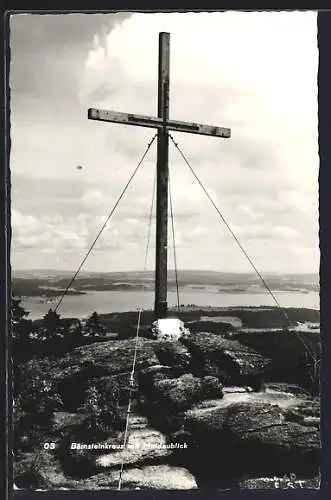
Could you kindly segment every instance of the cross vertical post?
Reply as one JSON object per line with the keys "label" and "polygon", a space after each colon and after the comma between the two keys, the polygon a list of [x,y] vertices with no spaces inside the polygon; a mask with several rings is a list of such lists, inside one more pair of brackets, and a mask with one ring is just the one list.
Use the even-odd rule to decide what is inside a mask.
{"label": "cross vertical post", "polygon": [[155,319],[167,318],[167,264],[168,250],[167,246],[168,234],[168,170],[169,130],[193,134],[225,138],[231,138],[231,129],[217,126],[169,119],[170,43],[170,33],[161,32],[159,37],[158,82],[158,113],[157,117],[93,108],[88,108],[88,119],[157,129],[157,189],[156,212],[156,236],[155,271],[155,296],[154,309]]}
{"label": "cross vertical post", "polygon": [[163,126],[158,128],[157,137],[157,186],[156,209],[156,245],[155,278],[155,300],[154,309],[155,319],[164,318],[167,316],[167,258],[168,254],[167,250],[168,234],[168,159],[169,141],[167,125],[169,118],[169,91],[170,69],[170,34],[162,32],[159,36],[158,84],[158,118],[162,118]]}

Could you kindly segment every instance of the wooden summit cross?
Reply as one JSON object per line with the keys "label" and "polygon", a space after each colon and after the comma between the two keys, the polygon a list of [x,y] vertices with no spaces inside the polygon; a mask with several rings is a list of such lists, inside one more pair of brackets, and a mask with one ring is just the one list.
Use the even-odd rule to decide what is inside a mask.
{"label": "wooden summit cross", "polygon": [[155,319],[167,318],[167,253],[168,231],[168,168],[169,130],[225,138],[231,138],[231,129],[193,123],[169,120],[169,85],[170,33],[161,32],[159,36],[158,86],[158,113],[157,117],[117,112],[92,108],[88,109],[88,119],[153,128],[157,128],[157,188],[156,211],[156,257],[155,280],[155,302],[154,307]]}

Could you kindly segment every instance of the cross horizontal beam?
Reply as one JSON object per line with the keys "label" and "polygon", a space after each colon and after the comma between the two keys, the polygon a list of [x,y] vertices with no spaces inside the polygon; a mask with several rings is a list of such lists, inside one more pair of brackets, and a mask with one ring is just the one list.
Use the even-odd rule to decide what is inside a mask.
{"label": "cross horizontal beam", "polygon": [[88,108],[88,119],[109,122],[152,128],[156,128],[165,127],[169,130],[194,134],[227,138],[231,138],[231,129],[220,127],[200,124],[192,122],[187,122],[171,120],[164,120],[161,118],[155,117],[151,117],[144,115],[132,114],[105,110],[93,108]]}

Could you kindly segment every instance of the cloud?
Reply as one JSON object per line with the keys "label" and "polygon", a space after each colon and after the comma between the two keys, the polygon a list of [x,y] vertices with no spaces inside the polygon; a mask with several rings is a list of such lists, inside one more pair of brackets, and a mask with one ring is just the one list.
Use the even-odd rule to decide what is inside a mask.
{"label": "cloud", "polygon": [[[102,45],[105,41],[109,32],[130,14],[122,13],[114,15],[95,15],[79,14],[55,15],[13,14],[10,19],[11,80],[10,85],[15,96],[26,96],[31,99],[50,101],[50,97],[57,100],[49,104],[53,106],[67,104],[72,99],[76,99],[79,86],[79,78],[83,70],[87,51],[93,48],[95,44]],[[42,77],[40,72],[42,67]]]}
{"label": "cloud", "polygon": [[[171,62],[170,117],[231,127],[233,137],[228,140],[173,133],[175,139],[231,227],[237,230],[244,245],[264,269],[270,267],[316,270],[318,266],[318,217],[317,66],[318,62],[316,12],[254,12],[146,14],[43,16],[17,16],[13,18],[11,42],[12,54],[11,82],[12,90],[12,143],[11,158],[13,208],[24,217],[24,224],[13,217],[13,228],[18,248],[24,244],[36,249],[40,243],[47,249],[47,242],[73,268],[75,261],[93,239],[124,187],[154,133],[150,130],[86,120],[87,107],[94,107],[156,115],[158,38],[159,31],[171,31]],[[179,262],[188,267],[210,267],[214,269],[245,268],[240,251],[236,251],[231,236],[172,143],[170,141],[169,162]],[[88,265],[109,269],[126,268],[130,255],[130,267],[139,266],[143,259],[156,162],[156,147],[154,143],[98,245],[98,258]],[[36,262],[32,249],[28,259]],[[152,235],[154,239],[155,222],[153,218]],[[40,78],[40,66],[45,77]]]}
{"label": "cloud", "polygon": [[196,238],[201,236],[207,233],[208,232],[207,228],[200,225],[198,225],[189,233],[188,237],[192,238]]}
{"label": "cloud", "polygon": [[[80,252],[76,257],[85,255],[108,218],[104,215],[96,215],[89,212],[82,212],[73,217],[64,217],[59,213],[52,216],[43,215],[38,217],[27,214],[23,214],[14,209],[12,213],[12,229],[13,233],[12,248],[16,251],[21,251],[27,248],[34,249],[35,253],[45,252],[57,254],[65,251],[76,250]],[[112,249],[126,248],[135,244],[146,243],[147,231],[147,224],[137,219],[115,220],[108,222],[95,245],[94,250],[106,251]]]}
{"label": "cloud", "polygon": [[82,196],[81,201],[84,207],[88,208],[86,209],[91,209],[100,207],[104,208],[106,204],[106,200],[102,193],[100,191],[94,190],[92,191],[88,191]]}
{"label": "cloud", "polygon": [[64,220],[60,214],[51,218],[47,218],[43,217],[39,218],[24,214],[14,210],[12,212],[12,229],[13,233],[12,242],[12,248],[17,251],[21,251],[28,247],[38,252],[55,253],[64,249],[68,250],[82,249],[85,245],[85,235],[80,231],[81,227],[76,223],[74,228]]}
{"label": "cloud", "polygon": [[284,226],[271,226],[267,227],[263,225],[252,225],[248,227],[235,228],[236,235],[240,236],[245,240],[249,239],[258,240],[277,240],[281,241],[290,239],[291,240],[296,240],[299,236],[298,231],[292,228]]}

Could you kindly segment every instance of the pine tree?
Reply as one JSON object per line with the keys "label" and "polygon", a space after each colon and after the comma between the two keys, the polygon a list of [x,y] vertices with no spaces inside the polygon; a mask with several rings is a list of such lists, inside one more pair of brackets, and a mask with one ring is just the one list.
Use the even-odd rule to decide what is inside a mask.
{"label": "pine tree", "polygon": [[60,316],[57,312],[52,310],[53,309],[49,309],[49,310],[43,318],[43,325],[45,333],[48,338],[53,336],[57,331],[60,327],[61,323]]}
{"label": "pine tree", "polygon": [[86,334],[90,336],[105,336],[105,328],[102,324],[99,316],[97,312],[93,312],[91,316],[86,320],[83,330],[84,330],[84,334]]}
{"label": "pine tree", "polygon": [[12,296],[11,303],[12,323],[13,324],[15,324],[21,320],[29,315],[29,313],[21,306],[21,302],[22,302],[21,298],[19,297]]}
{"label": "pine tree", "polygon": [[32,330],[32,321],[25,319],[30,315],[21,305],[22,301],[20,297],[16,297],[12,296],[11,303],[11,322],[12,332],[13,338],[22,341],[29,341],[29,335]]}

